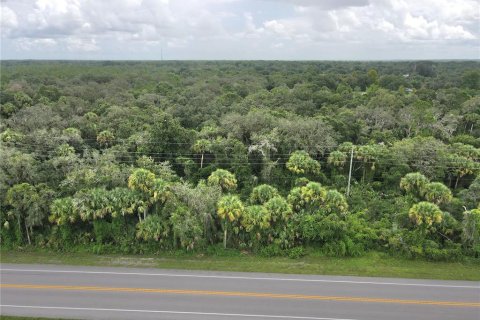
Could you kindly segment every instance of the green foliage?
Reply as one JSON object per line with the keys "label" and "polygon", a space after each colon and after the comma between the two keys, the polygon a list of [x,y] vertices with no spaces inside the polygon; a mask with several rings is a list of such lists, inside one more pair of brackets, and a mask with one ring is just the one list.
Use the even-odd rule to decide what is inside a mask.
{"label": "green foliage", "polygon": [[347,154],[338,150],[334,150],[336,151],[331,152],[328,158],[327,162],[332,165],[336,167],[342,167],[346,164],[347,158]]}
{"label": "green foliage", "polygon": [[10,129],[8,129],[0,133],[0,140],[4,143],[8,144],[11,143],[15,144],[16,143],[21,143],[23,139],[24,135],[20,133],[14,131]]}
{"label": "green foliage", "polygon": [[343,215],[347,213],[348,209],[348,204],[345,198],[341,193],[336,190],[329,190],[326,195],[325,202],[325,208],[328,213],[332,213],[339,214]]}
{"label": "green foliage", "polygon": [[302,257],[306,255],[306,253],[303,247],[294,247],[287,250],[287,256],[292,259],[297,259]]}
{"label": "green foliage", "polygon": [[[1,61],[2,76],[0,116],[4,119],[0,126],[0,181],[1,243],[9,247],[20,246],[28,242],[35,246],[67,251],[79,245],[86,251],[147,253],[172,248],[191,250],[219,247],[222,230],[224,243],[238,249],[272,255],[298,257],[304,254],[303,245],[312,246],[327,255],[360,255],[369,250],[383,250],[412,257],[424,257],[434,260],[461,260],[463,255],[480,256],[476,212],[480,198],[479,176],[480,170],[480,102],[477,61],[441,62],[172,62],[41,62]],[[212,249],[219,254],[232,254],[225,249]],[[350,181],[349,197],[344,196]]]}
{"label": "green foliage", "polygon": [[176,210],[171,214],[170,221],[174,235],[174,237],[178,237],[180,242],[180,246],[188,250],[192,250],[202,246],[202,233],[203,233],[201,217],[196,215],[190,211],[187,207],[182,206],[178,206]]}
{"label": "green foliage", "polygon": [[290,204],[283,197],[279,196],[275,196],[268,200],[264,205],[270,216],[273,222],[287,221],[292,214],[292,209]]}
{"label": "green foliage", "polygon": [[63,225],[67,223],[74,224],[79,218],[79,214],[77,208],[76,210],[76,205],[72,197],[67,197],[65,198],[59,198],[54,200],[50,207],[51,214],[49,217],[49,221],[58,225]]}
{"label": "green foliage", "polygon": [[148,170],[144,169],[136,169],[130,176],[128,179],[128,187],[133,190],[137,190],[146,193],[151,193],[151,191],[155,182],[155,174],[154,174]]}
{"label": "green foliage", "polygon": [[243,214],[245,209],[242,202],[238,196],[232,195],[228,195],[221,197],[217,204],[217,214],[221,220],[227,220],[231,222],[239,219]]}
{"label": "green foliage", "polygon": [[146,241],[155,241],[163,244],[167,241],[170,231],[167,221],[162,220],[161,216],[155,215],[151,215],[146,218],[138,223],[137,226],[136,238]]}
{"label": "green foliage", "polygon": [[315,174],[320,172],[320,164],[315,160],[310,157],[307,152],[303,151],[294,151],[291,155],[286,164],[287,169],[294,173],[298,174],[302,174],[309,173]]}
{"label": "green foliage", "polygon": [[9,102],[5,103],[0,105],[0,113],[3,117],[7,118],[13,115],[18,109],[13,103]]}
{"label": "green foliage", "polygon": [[212,185],[220,186],[224,192],[232,191],[236,189],[237,187],[237,181],[234,174],[233,174],[226,170],[222,169],[217,169],[216,171],[212,172],[212,173],[208,178],[208,182],[211,186]]}
{"label": "green foliage", "polygon": [[279,245],[274,244],[270,244],[272,245],[265,246],[261,248],[259,252],[260,256],[267,257],[274,257],[281,256],[285,253],[284,252]]}
{"label": "green foliage", "polygon": [[207,152],[211,151],[212,145],[211,141],[206,139],[200,139],[196,140],[192,147],[192,150],[197,153],[200,153],[201,155],[201,168],[203,168],[204,154],[206,152]]}
{"label": "green foliage", "polygon": [[400,188],[404,190],[413,194],[423,195],[424,194],[426,185],[430,182],[429,181],[423,174],[416,172],[414,173],[409,173],[402,178],[400,182]]}
{"label": "green foliage", "polygon": [[317,208],[323,205],[326,199],[327,194],[327,190],[320,185],[319,183],[315,182],[310,182],[306,185],[301,187],[296,187],[291,190],[288,196],[288,202],[291,204],[294,211],[299,212],[305,211],[306,212],[311,212]]}
{"label": "green foliage", "polygon": [[6,204],[10,206],[11,211],[7,214],[17,220],[17,231],[18,237],[17,241],[21,242],[23,231],[23,227],[29,244],[32,244],[33,227],[39,226],[43,226],[44,221],[48,214],[48,205],[51,200],[52,191],[44,185],[33,186],[27,183],[23,183],[15,185],[8,190],[5,199]]}
{"label": "green foliage", "polygon": [[480,71],[478,70],[471,70],[464,72],[464,73],[462,77],[462,84],[466,87],[470,89],[476,89],[476,90],[480,89]]}
{"label": "green foliage", "polygon": [[[241,225],[244,227],[247,232],[258,231],[266,229],[270,227],[270,213],[265,207],[258,205],[254,205],[252,206],[247,206],[244,211],[242,215]],[[257,235],[260,236],[260,234]]]}
{"label": "green foliage", "polygon": [[269,185],[263,184],[253,188],[253,189],[250,195],[250,202],[253,204],[263,204],[267,202],[271,199],[277,196],[278,196],[278,190],[274,187],[273,187]]}
{"label": "green foliage", "polygon": [[98,134],[96,139],[98,144],[102,147],[108,147],[112,145],[113,145],[115,138],[114,134],[108,130],[104,130]]}
{"label": "green foliage", "polygon": [[478,209],[474,209],[464,212],[463,223],[462,235],[462,239],[466,246],[470,246],[474,248],[480,244],[480,208]]}
{"label": "green foliage", "polygon": [[422,228],[429,229],[432,225],[442,223],[443,216],[442,212],[438,207],[438,206],[432,203],[423,201],[414,205],[409,211],[409,216],[415,226]]}
{"label": "green foliage", "polygon": [[447,187],[443,184],[439,182],[433,182],[426,184],[423,188],[423,192],[424,196],[427,201],[432,202],[438,205],[450,202],[452,199],[452,194],[449,188]]}

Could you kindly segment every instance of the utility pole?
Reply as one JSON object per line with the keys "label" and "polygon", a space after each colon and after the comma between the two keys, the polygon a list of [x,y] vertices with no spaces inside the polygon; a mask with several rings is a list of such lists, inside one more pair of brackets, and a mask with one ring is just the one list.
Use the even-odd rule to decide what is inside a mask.
{"label": "utility pole", "polygon": [[349,174],[348,179],[347,191],[346,194],[348,198],[350,191],[351,179],[353,163],[353,157],[354,147],[352,143],[352,145],[350,159],[350,160]]}

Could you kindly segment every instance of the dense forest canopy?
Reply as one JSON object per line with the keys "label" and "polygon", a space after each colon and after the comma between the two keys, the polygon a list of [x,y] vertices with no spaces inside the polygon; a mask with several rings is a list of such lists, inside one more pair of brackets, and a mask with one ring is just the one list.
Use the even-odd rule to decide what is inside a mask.
{"label": "dense forest canopy", "polygon": [[[382,62],[156,61],[148,62],[126,61],[1,61],[1,168],[0,177],[1,247],[29,245],[64,250],[86,247],[97,252],[155,252],[172,249],[201,250],[219,245],[271,255],[286,254],[295,257],[303,254],[304,247],[312,247],[330,255],[360,255],[370,250],[381,250],[413,257],[421,256],[433,259],[459,259],[464,256],[480,257],[480,63],[476,61],[416,61]],[[350,165],[352,169],[351,181],[348,189]]]}

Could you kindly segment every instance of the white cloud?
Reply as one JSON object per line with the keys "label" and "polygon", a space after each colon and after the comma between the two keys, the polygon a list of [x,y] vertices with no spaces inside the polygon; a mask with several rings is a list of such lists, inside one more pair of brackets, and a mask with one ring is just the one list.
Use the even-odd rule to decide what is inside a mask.
{"label": "white cloud", "polygon": [[467,31],[460,25],[451,25],[443,24],[435,20],[428,21],[424,16],[418,16],[414,17],[409,13],[407,13],[404,21],[405,31],[406,35],[411,39],[430,39],[434,40],[443,39],[475,39],[474,35]]}
{"label": "white cloud", "polygon": [[[289,36],[295,39],[295,33],[308,34],[316,41],[356,41],[361,40],[366,43],[375,43],[381,41],[400,41],[404,42],[421,41],[442,41],[446,43],[450,40],[478,40],[479,27],[478,23],[480,8],[478,2],[467,0],[458,0],[453,4],[444,0],[427,0],[423,1],[413,0],[372,0],[368,3],[367,1],[336,1],[337,7],[332,9],[325,9],[325,4],[330,2],[319,1],[315,2],[295,0],[291,3],[309,4],[311,7],[296,7],[297,16],[283,20],[281,25],[298,24],[298,20],[303,21],[303,26],[309,28],[290,28]],[[276,32],[281,33],[280,26],[272,22],[271,26]],[[454,8],[451,13],[449,8]]]}
{"label": "white cloud", "polygon": [[34,39],[22,38],[17,42],[17,46],[22,50],[30,51],[35,50],[43,50],[51,48],[53,48],[57,45],[57,41],[53,39],[48,38],[40,39]]}
{"label": "white cloud", "polygon": [[369,0],[275,0],[277,1],[281,1],[290,3],[297,6],[304,7],[315,7],[325,9],[332,9],[350,7],[359,7],[368,5]]}
{"label": "white cloud", "polygon": [[[480,9],[477,0],[256,0],[184,0],[180,1],[158,0],[38,0],[3,0],[0,5],[2,9],[1,20],[2,53],[9,57],[17,57],[22,51],[39,52],[48,48],[54,53],[74,57],[76,52],[96,52],[95,57],[124,58],[121,54],[129,54],[129,59],[147,57],[150,49],[153,58],[157,56],[159,47],[169,48],[169,54],[192,58],[280,58],[279,54],[284,54],[286,58],[318,58],[357,57],[357,52],[365,52],[373,57],[378,53],[385,58],[398,58],[401,50],[413,56],[422,50],[436,57],[439,52],[446,55],[454,52],[469,58],[478,58],[479,33]],[[135,56],[135,48],[142,52],[145,56]]]}
{"label": "white cloud", "polygon": [[4,33],[9,34],[10,30],[18,27],[18,22],[16,13],[8,7],[4,6],[5,5],[0,5],[1,14],[0,17],[0,26],[2,34]]}
{"label": "white cloud", "polygon": [[97,51],[100,49],[97,45],[97,43],[95,39],[90,38],[90,39],[73,38],[69,38],[66,40],[67,48],[68,50],[74,52],[78,51],[85,52]]}

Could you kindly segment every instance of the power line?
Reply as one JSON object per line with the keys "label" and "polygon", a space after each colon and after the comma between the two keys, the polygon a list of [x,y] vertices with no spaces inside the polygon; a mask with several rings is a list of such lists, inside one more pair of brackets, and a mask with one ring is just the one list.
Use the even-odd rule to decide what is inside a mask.
{"label": "power line", "polygon": [[[113,153],[114,154],[123,154],[142,155],[163,156],[167,157],[176,156],[200,156],[202,153],[189,153],[167,152],[151,152],[139,151],[117,150],[108,149],[100,150],[94,148],[90,149],[85,148],[84,151],[90,150],[99,152],[103,152],[103,154]],[[43,146],[32,144],[15,142],[15,147],[22,147],[28,151],[37,152],[41,151],[47,154],[55,153],[55,147]],[[372,161],[366,161],[358,159],[353,162],[362,163],[375,164],[389,161],[398,160],[398,157],[393,156],[382,156]],[[278,154],[274,153],[270,160],[274,161],[276,159],[289,159],[291,154]],[[440,160],[443,160],[449,163],[464,163],[463,159],[446,159],[442,157]],[[409,161],[431,160],[432,156],[419,157],[421,158],[405,159]],[[215,153],[211,152],[205,152],[204,155],[210,155],[215,156]],[[216,155],[228,156],[227,152]],[[468,160],[476,162],[476,159],[466,158]],[[281,155],[287,155],[286,157],[282,157]],[[248,153],[242,155],[248,156]]]}
{"label": "power line", "polygon": [[[118,150],[106,149],[102,151],[105,151],[111,153],[134,154],[146,155],[173,156],[198,156],[202,153],[189,153],[167,152],[154,152],[138,151]],[[353,160],[360,163],[378,163],[388,161],[399,160],[395,155],[384,156],[386,155],[381,155],[373,161],[369,161],[357,160]],[[19,142],[8,142],[17,146],[27,146],[32,148],[32,150],[37,151],[38,149],[43,150],[49,150],[55,147],[43,146],[39,146],[38,144]],[[272,153],[274,156],[271,158],[289,159],[292,153]],[[427,156],[418,157],[413,159],[413,161],[426,160],[431,160],[432,156],[427,155]],[[441,159],[452,163],[463,163],[462,159],[457,160],[447,159]],[[324,156],[325,157],[336,151],[326,152],[325,151]],[[214,152],[205,152],[204,155],[214,155]],[[477,163],[477,159],[472,159],[466,158],[473,161]],[[91,150],[101,151],[103,150],[94,149],[92,148]],[[348,153],[342,152],[346,155]],[[222,155],[228,155],[223,153]]]}
{"label": "power line", "polygon": [[[391,163],[384,163],[391,166],[398,167],[402,167],[406,165],[410,167],[416,167],[420,166],[428,168],[453,169],[465,169],[465,166],[458,166],[444,165],[422,164],[418,165],[411,162],[403,164]],[[243,162],[221,161],[214,160],[210,162],[205,162],[206,164],[210,164],[223,166],[238,167],[240,166],[249,167],[253,165],[265,165],[265,162],[251,162],[247,161]],[[383,164],[376,162],[366,162],[358,160],[352,160],[352,163],[370,166],[374,164]],[[155,156],[154,158],[161,161],[162,160],[166,161],[173,160],[172,158],[175,154],[172,154],[172,157],[167,156]],[[120,163],[138,164],[137,160],[122,159],[117,161]],[[289,162],[283,162],[271,160],[271,164],[276,166],[279,165],[285,165]],[[46,152],[42,155],[51,156],[55,156],[57,152],[53,151],[49,151],[51,152]],[[130,153],[120,153],[120,156],[124,155],[128,155]],[[30,151],[35,152],[35,150],[27,150]],[[175,155],[179,157],[184,155]],[[359,168],[354,169],[358,170]],[[102,155],[106,155],[105,153]],[[336,167],[332,165],[332,167]]]}

